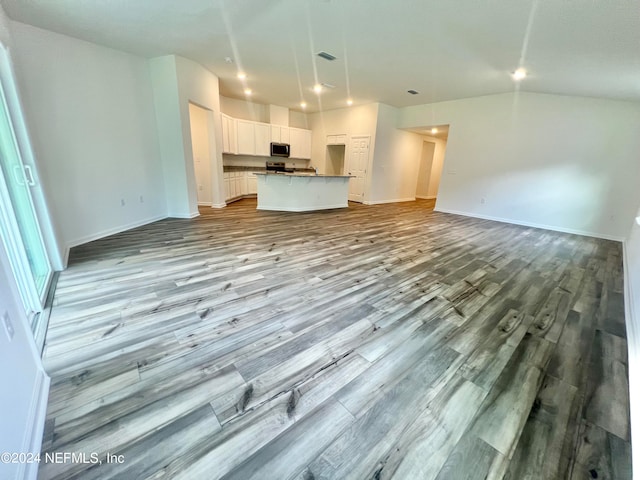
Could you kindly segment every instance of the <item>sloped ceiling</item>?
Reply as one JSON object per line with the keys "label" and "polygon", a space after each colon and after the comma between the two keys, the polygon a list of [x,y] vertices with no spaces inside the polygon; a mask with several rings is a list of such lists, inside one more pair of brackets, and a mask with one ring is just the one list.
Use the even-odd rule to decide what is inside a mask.
{"label": "sloped ceiling", "polygon": [[[251,88],[254,102],[276,104],[299,110],[301,99],[307,102],[307,111],[344,107],[348,96],[356,103],[380,102],[399,107],[519,90],[532,92],[551,93],[640,101],[640,2],[636,0],[597,1],[591,0],[552,1],[510,0],[284,0],[0,0],[7,14],[14,20],[149,58],[169,54],[178,54],[200,63],[219,76],[222,95],[245,99],[244,88]],[[530,76],[516,84],[509,74],[522,65]],[[313,84],[323,82],[336,86],[317,95],[312,90]],[[331,63],[314,55],[323,49],[338,58]],[[235,76],[240,69],[249,75],[243,82]],[[408,89],[418,90],[418,95],[407,94]]]}

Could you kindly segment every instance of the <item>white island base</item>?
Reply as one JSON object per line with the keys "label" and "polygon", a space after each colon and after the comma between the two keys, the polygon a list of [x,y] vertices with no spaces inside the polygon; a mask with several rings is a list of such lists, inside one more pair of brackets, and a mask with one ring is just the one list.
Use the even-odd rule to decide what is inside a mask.
{"label": "white island base", "polygon": [[299,212],[341,208],[348,207],[349,176],[318,175],[312,174],[286,174],[256,173],[257,179],[257,209],[264,210]]}

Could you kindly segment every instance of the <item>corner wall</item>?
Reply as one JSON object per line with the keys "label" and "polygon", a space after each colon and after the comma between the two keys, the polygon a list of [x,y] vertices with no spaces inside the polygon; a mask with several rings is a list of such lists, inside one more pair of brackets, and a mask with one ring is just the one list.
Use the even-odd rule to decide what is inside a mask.
{"label": "corner wall", "polygon": [[150,79],[146,59],[20,23],[10,21],[13,44],[12,56],[39,174],[48,196],[50,212],[58,229],[59,243],[66,248],[164,217],[166,209]]}
{"label": "corner wall", "polygon": [[383,203],[415,200],[418,175],[423,139],[421,135],[406,131],[397,129],[399,110],[388,105],[379,104],[375,144],[375,155],[372,167],[371,188],[369,197],[365,203]]}
{"label": "corner wall", "polygon": [[189,107],[190,102],[212,112],[214,128],[209,137],[209,150],[215,153],[211,163],[212,187],[212,206],[225,206],[224,200],[221,147],[222,141],[218,77],[193,61],[174,55],[169,55],[149,60],[153,89],[157,128],[160,139],[160,150],[167,193],[168,216],[183,218],[191,218],[198,215],[197,195],[191,138]]}
{"label": "corner wall", "polygon": [[[0,364],[4,367],[0,372],[0,452],[40,452],[49,388],[49,378],[45,373],[30,330],[8,260],[4,245],[0,241],[0,319]],[[15,464],[0,462],[0,478],[10,480],[36,479],[37,474],[37,463],[30,464],[20,463]],[[6,313],[9,317],[15,332],[11,341],[7,336],[2,318]]]}
{"label": "corner wall", "polygon": [[397,127],[406,128],[437,124],[450,124],[446,161],[436,205],[437,210],[619,240],[625,237],[628,231],[628,218],[632,217],[640,200],[640,191],[637,187],[640,170],[637,153],[640,149],[640,104],[599,99],[528,93],[510,93],[404,108]]}
{"label": "corner wall", "polygon": [[[632,445],[633,471],[640,472],[640,226],[637,221],[632,221],[632,228],[625,242],[624,254],[625,278],[626,320],[628,353],[631,427]],[[635,214],[640,220],[640,207]]]}

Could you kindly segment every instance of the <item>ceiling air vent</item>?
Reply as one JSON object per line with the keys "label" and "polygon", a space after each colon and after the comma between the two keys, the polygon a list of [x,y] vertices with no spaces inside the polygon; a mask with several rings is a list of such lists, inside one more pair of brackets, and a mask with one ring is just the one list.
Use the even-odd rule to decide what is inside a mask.
{"label": "ceiling air vent", "polygon": [[415,95],[419,94],[419,92],[415,90],[411,89],[407,91],[410,94]]}
{"label": "ceiling air vent", "polygon": [[321,83],[322,86],[329,89],[335,89],[335,85],[334,85],[327,83],[323,83],[325,82]]}
{"label": "ceiling air vent", "polygon": [[333,61],[337,58],[333,55],[324,51],[320,51],[322,52],[317,53],[317,56],[329,61]]}

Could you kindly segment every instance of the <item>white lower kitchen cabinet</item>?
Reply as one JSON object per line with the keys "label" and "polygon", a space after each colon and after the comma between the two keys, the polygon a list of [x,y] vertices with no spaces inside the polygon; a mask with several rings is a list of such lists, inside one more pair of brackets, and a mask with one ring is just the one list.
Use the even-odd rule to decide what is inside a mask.
{"label": "white lower kitchen cabinet", "polygon": [[231,172],[224,172],[223,176],[224,180],[225,196],[225,201],[231,201],[236,200],[248,195],[257,195],[257,178],[255,172],[237,171],[233,171]]}
{"label": "white lower kitchen cabinet", "polygon": [[224,185],[224,190],[225,200],[229,200],[231,198],[230,189],[230,172],[225,172],[223,173]]}
{"label": "white lower kitchen cabinet", "polygon": [[253,172],[247,172],[247,194],[252,195],[257,195],[257,177],[255,173]]}

